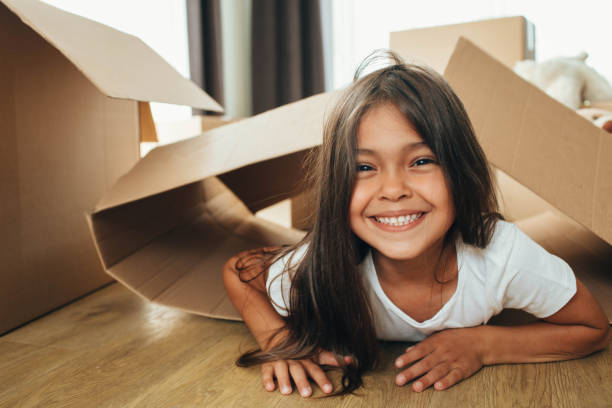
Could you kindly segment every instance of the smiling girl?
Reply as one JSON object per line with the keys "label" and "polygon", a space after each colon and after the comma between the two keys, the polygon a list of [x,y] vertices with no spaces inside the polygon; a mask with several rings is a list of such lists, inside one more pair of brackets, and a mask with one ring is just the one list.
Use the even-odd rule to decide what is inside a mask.
{"label": "smiling girl", "polygon": [[[238,365],[262,364],[262,381],[268,392],[276,389],[274,378],[283,394],[292,393],[292,379],[302,396],[311,396],[310,377],[327,395],[334,390],[324,370],[326,366],[339,367],[343,372],[341,393],[351,392],[362,384],[362,374],[374,367],[378,359],[378,339],[417,343],[396,359],[396,384],[401,386],[411,381],[415,392],[431,387],[441,391],[477,372],[483,365],[564,360],[584,356],[606,347],[610,338],[608,320],[600,306],[563,260],[547,252],[499,215],[491,174],[484,153],[478,144],[463,105],[443,78],[426,68],[404,64],[392,53],[393,64],[359,79],[359,69],[354,84],[346,90],[326,122],[323,143],[317,163],[317,207],[312,231],[297,245],[287,248],[267,248],[241,253],[227,262],[223,273],[227,292],[261,348],[240,357]],[[539,322],[513,327],[489,326],[486,322],[505,308],[521,309],[539,318]]]}

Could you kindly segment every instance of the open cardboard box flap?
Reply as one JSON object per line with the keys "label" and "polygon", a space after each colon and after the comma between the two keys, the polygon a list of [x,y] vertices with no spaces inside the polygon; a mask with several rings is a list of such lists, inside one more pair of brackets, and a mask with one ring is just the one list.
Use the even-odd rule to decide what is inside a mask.
{"label": "open cardboard box flap", "polygon": [[2,137],[0,152],[0,226],[0,258],[2,265],[0,276],[0,333],[12,329],[108,283],[111,279],[102,269],[82,213],[91,210],[108,189],[138,161],[140,140],[156,141],[156,129],[150,112],[149,101],[167,102],[220,111],[221,107],[193,83],[179,74],[139,39],[35,0],[0,0],[0,122]]}
{"label": "open cardboard box flap", "polygon": [[[94,210],[99,211],[159,193],[213,176],[226,173],[256,163],[277,158],[309,149],[321,143],[321,132],[326,108],[335,97],[335,93],[321,94],[265,112],[256,116],[210,130],[200,135],[180,142],[157,147],[141,160],[137,164],[131,171],[120,179],[101,200]],[[260,184],[269,185],[274,188],[278,181],[273,179],[269,179]],[[283,174],[276,174],[274,178],[282,178]]]}
{"label": "open cardboard box flap", "polygon": [[[326,106],[333,102],[336,93],[318,95],[209,131],[190,139],[156,148],[145,157],[106,194],[89,218],[94,239],[105,268],[109,274],[149,300],[201,314],[232,319],[240,318],[225,296],[220,273],[223,262],[239,251],[260,246],[295,243],[303,236],[303,232],[284,228],[256,217],[250,212],[297,194],[302,174],[302,162],[307,151],[320,144]],[[214,176],[223,174],[225,184]]]}
{"label": "open cardboard box flap", "polygon": [[140,39],[91,20],[64,11],[36,0],[0,0],[17,16],[65,56],[105,95],[116,98],[159,102],[189,106],[206,110],[222,112],[223,108],[195,84],[183,77]]}
{"label": "open cardboard box flap", "polygon": [[607,242],[612,243],[612,162],[612,136],[518,76],[467,40],[462,38],[458,42],[450,63],[445,72],[445,76],[466,107],[480,142],[490,162],[541,197],[563,213],[592,231]]}
{"label": "open cardboard box flap", "polygon": [[[302,175],[302,154],[319,144],[325,111],[333,104],[334,94],[323,94],[205,133],[200,136],[154,151],[119,182],[89,216],[91,231],[106,270],[137,293],[156,302],[207,316],[240,319],[225,294],[220,273],[223,264],[231,255],[250,247],[297,242],[304,233],[281,227],[255,217],[251,211],[267,198],[269,202],[294,195]],[[588,283],[599,286],[599,301],[610,292],[611,282],[605,268],[611,264],[612,225],[610,220],[611,184],[604,176],[612,170],[601,158],[612,157],[610,136],[517,76],[510,70],[465,39],[460,39],[444,74],[464,102],[491,163],[509,174],[500,187],[508,208],[519,207],[524,202],[538,202],[545,211],[518,223],[532,236],[550,250],[562,256],[569,248],[569,260],[578,273],[587,272],[593,277]],[[524,195],[533,194],[526,187],[514,188],[512,177],[550,203],[524,200]],[[604,306],[610,316],[612,304]],[[163,182],[157,181],[163,173],[167,176]]]}

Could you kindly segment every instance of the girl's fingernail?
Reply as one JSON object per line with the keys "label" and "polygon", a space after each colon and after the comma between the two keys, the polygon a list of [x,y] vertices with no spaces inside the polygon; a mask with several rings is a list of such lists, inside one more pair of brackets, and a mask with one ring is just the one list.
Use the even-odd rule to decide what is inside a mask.
{"label": "girl's fingernail", "polygon": [[268,382],[265,386],[265,387],[268,391],[272,391],[274,387],[273,384],[269,383]]}
{"label": "girl's fingernail", "polygon": [[286,386],[284,386],[283,388],[282,386],[281,393],[284,394],[290,394],[291,392],[291,388]]}
{"label": "girl's fingernail", "polygon": [[405,351],[407,352],[414,348],[414,346],[411,346],[407,348],[406,349]]}
{"label": "girl's fingernail", "polygon": [[302,396],[306,397],[310,395],[311,393],[311,389],[309,388],[304,388],[301,393],[302,395]]}
{"label": "girl's fingernail", "polygon": [[395,363],[396,367],[402,367],[403,363],[404,362],[400,359],[397,359]]}
{"label": "girl's fingernail", "polygon": [[396,383],[401,386],[405,384],[406,380],[405,376],[401,374],[399,374],[396,378]]}
{"label": "girl's fingernail", "polygon": [[323,391],[326,393],[328,393],[332,391],[332,386],[329,384],[325,384],[323,387]]}
{"label": "girl's fingernail", "polygon": [[414,387],[415,391],[419,392],[422,391],[423,387],[422,383],[420,382],[416,382],[414,385]]}
{"label": "girl's fingernail", "polygon": [[434,386],[436,389],[441,390],[443,387],[441,382],[436,382]]}

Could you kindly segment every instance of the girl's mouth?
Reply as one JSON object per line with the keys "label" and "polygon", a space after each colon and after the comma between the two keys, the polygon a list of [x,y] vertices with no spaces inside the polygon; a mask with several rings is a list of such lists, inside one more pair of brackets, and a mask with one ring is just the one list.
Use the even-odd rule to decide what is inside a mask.
{"label": "girl's mouth", "polygon": [[413,223],[420,219],[425,213],[423,212],[402,216],[388,217],[381,217],[373,216],[369,218],[373,219],[377,223],[390,226],[400,227],[408,225]]}

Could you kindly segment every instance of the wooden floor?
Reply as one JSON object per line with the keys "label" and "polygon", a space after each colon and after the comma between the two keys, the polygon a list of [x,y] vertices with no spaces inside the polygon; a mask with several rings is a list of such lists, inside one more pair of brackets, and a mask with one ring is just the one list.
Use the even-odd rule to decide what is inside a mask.
{"label": "wooden floor", "polygon": [[604,351],[580,360],[557,363],[513,365],[486,367],[471,378],[446,391],[428,390],[420,394],[412,392],[409,386],[401,388],[394,385],[393,359],[403,348],[403,344],[384,344],[383,366],[365,378],[366,386],[356,395],[315,400],[302,398],[295,392],[289,396],[266,392],[261,385],[258,366],[246,369],[236,367],[234,362],[240,350],[245,350],[255,345],[244,324],[200,317],[148,303],[119,284],[112,285],[0,338],[0,407],[297,407],[301,406],[340,407],[612,407],[612,351],[609,347]]}

